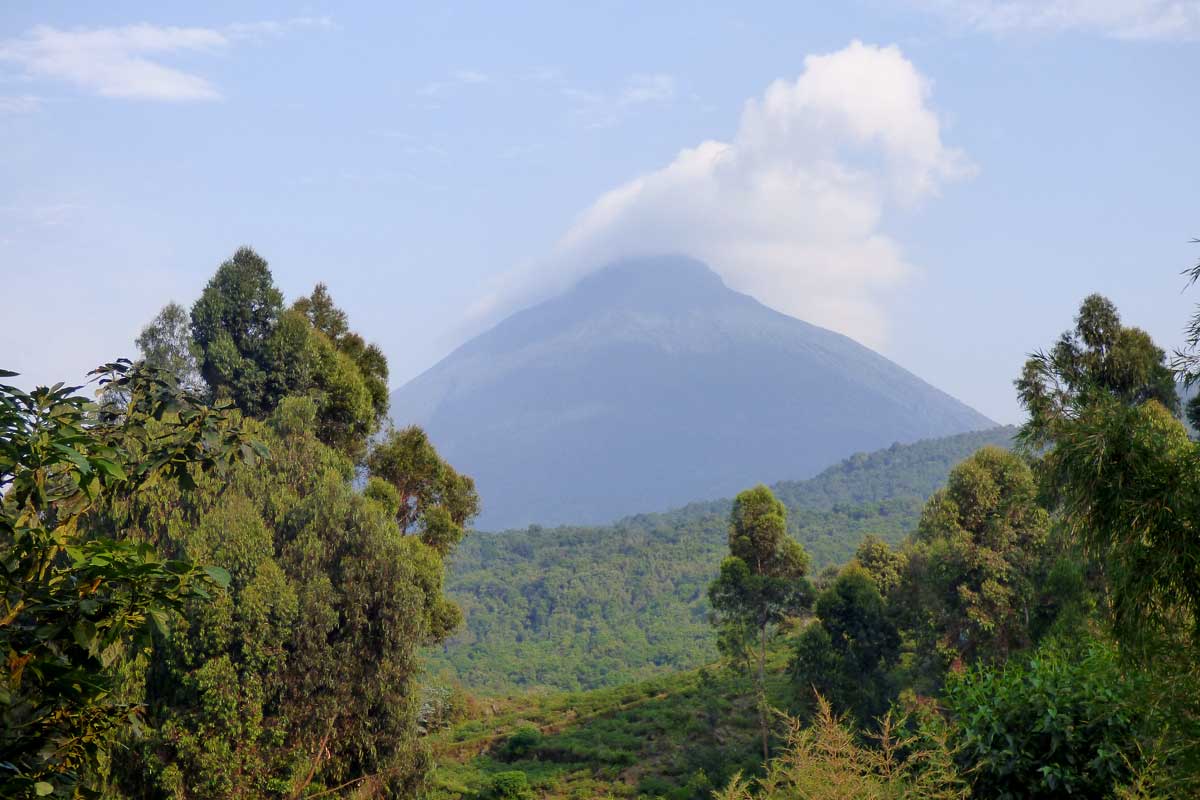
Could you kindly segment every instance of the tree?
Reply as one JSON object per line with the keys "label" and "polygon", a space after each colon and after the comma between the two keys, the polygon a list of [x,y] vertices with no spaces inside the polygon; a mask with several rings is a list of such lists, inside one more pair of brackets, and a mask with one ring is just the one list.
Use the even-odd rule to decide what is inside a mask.
{"label": "tree", "polygon": [[1139,404],[1153,398],[1173,413],[1178,413],[1179,402],[1173,373],[1166,363],[1166,355],[1142,329],[1123,326],[1116,308],[1111,301],[1095,293],[1084,300],[1077,316],[1074,330],[1064,333],[1050,350],[1035,353],[1027,360],[1021,375],[1015,382],[1019,399],[1031,416],[1021,431],[1021,439],[1036,449],[1054,440],[1057,426],[1075,418],[1083,407],[1095,399],[1106,397],[1128,404]]}
{"label": "tree", "polygon": [[[322,441],[342,451],[358,463],[366,455],[368,439],[377,432],[388,414],[387,361],[376,345],[367,345],[362,337],[349,329],[346,313],[335,306],[324,284],[318,284],[310,297],[302,297],[289,309],[284,311],[282,293],[275,287],[267,262],[248,248],[241,248],[219,268],[192,309],[192,342],[176,342],[173,335],[171,353],[193,350],[200,356],[200,371],[215,397],[229,397],[245,414],[260,418],[269,414],[286,395],[310,395],[318,405],[317,432]],[[156,341],[165,337],[164,325],[156,321],[149,329]]]}
{"label": "tree", "polygon": [[894,549],[881,539],[873,535],[868,535],[862,539],[856,551],[854,561],[863,568],[873,581],[880,594],[886,596],[901,583],[907,557],[905,552]]}
{"label": "tree", "polygon": [[[369,475],[392,487],[387,503],[395,508],[395,518],[402,531],[409,532],[416,529],[427,543],[440,550],[452,547],[461,537],[463,528],[478,514],[479,498],[471,478],[460,474],[440,457],[424,431],[416,427],[389,430],[385,438],[372,451],[368,459]],[[381,497],[387,490],[374,488]]]}
{"label": "tree", "polygon": [[843,571],[836,581],[817,598],[815,609],[818,621],[806,628],[797,643],[790,668],[797,697],[805,704],[812,699],[814,690],[823,695],[840,711],[852,713],[860,723],[866,724],[886,711],[893,695],[889,673],[899,653],[900,637],[889,615],[882,597],[870,575],[860,567],[852,565]]}
{"label": "tree", "polygon": [[[248,423],[271,448],[271,461],[237,468],[221,482],[205,481],[187,497],[169,489],[147,497],[133,510],[139,532],[163,548],[227,567],[232,577],[228,593],[217,604],[184,606],[177,636],[157,643],[143,689],[155,712],[152,735],[143,742],[130,742],[120,766],[120,787],[132,796],[184,794],[191,799],[293,797],[339,787],[401,797],[415,796],[432,763],[420,729],[421,649],[442,642],[459,622],[459,610],[443,594],[444,560],[453,542],[401,532],[393,508],[356,488],[354,462],[319,439],[318,405],[312,396],[286,396],[267,420]],[[432,499],[421,509],[427,521],[441,508]],[[425,534],[422,522],[413,531]]]}
{"label": "tree", "polygon": [[931,667],[935,678],[948,663],[1001,659],[1030,644],[1030,624],[1039,606],[1038,579],[1045,567],[1050,523],[1048,512],[1037,503],[1037,488],[1032,471],[1019,455],[997,447],[984,447],[952,470],[945,486],[928,500],[908,552],[903,580],[895,597],[919,644],[917,652],[936,657]]}
{"label": "tree", "polygon": [[179,304],[173,302],[166,305],[159,313],[141,332],[135,341],[143,361],[149,365],[162,369],[175,376],[180,387],[186,391],[199,392],[203,386],[193,348],[193,342],[188,312]]}
{"label": "tree", "polygon": [[148,647],[151,628],[165,634],[169,612],[191,598],[207,599],[207,589],[227,584],[228,574],[215,567],[203,568],[188,560],[162,558],[149,544],[127,541],[122,534],[126,519],[114,512],[115,529],[110,537],[91,534],[89,519],[101,509],[112,511],[158,485],[192,486],[201,471],[223,471],[235,460],[253,455],[252,446],[224,411],[207,407],[192,395],[180,393],[173,374],[147,364],[111,363],[93,372],[103,385],[116,385],[126,404],[99,406],[74,393],[80,387],[42,387],[28,393],[0,384],[0,651],[6,655],[0,669],[0,707],[4,722],[0,738],[0,794],[7,797],[55,794],[67,796],[93,782],[117,730],[134,723],[140,708],[117,697],[117,668],[125,658]]}
{"label": "tree", "polygon": [[[1186,347],[1176,350],[1172,367],[1185,387],[1193,387],[1200,379],[1200,305],[1198,305],[1185,330]],[[1200,429],[1200,394],[1196,394],[1189,400],[1186,411],[1188,420],[1194,428]],[[1188,277],[1187,286],[1193,286],[1200,278],[1200,261],[1195,266],[1184,271],[1184,275]],[[1200,243],[1200,239],[1193,239],[1192,243]]]}
{"label": "tree", "polygon": [[200,372],[216,397],[227,397],[248,415],[257,416],[270,412],[282,397],[295,387],[287,378],[289,368],[302,362],[303,337],[297,335],[295,328],[276,332],[283,307],[282,293],[274,284],[267,262],[248,247],[243,247],[220,266],[191,310],[192,335],[199,357]]}
{"label": "tree", "polygon": [[[1028,442],[1052,442],[1043,459],[1045,479],[1059,505],[1066,527],[1087,555],[1100,562],[1108,587],[1114,631],[1126,647],[1195,627],[1200,606],[1200,549],[1193,524],[1200,512],[1200,478],[1195,477],[1200,451],[1176,418],[1177,404],[1173,378],[1166,393],[1169,371],[1163,364],[1164,354],[1141,331],[1120,328],[1115,309],[1096,300],[1082,310],[1077,328],[1095,345],[1085,358],[1057,360],[1049,378],[1071,388],[1062,402],[1049,404],[1037,381],[1019,380],[1021,399],[1031,417],[1021,431]],[[1200,336],[1199,315],[1189,327],[1189,341]],[[1200,276],[1200,265],[1189,271],[1193,281]],[[1128,338],[1138,345],[1122,345]]]}
{"label": "tree", "polygon": [[307,317],[313,329],[323,335],[335,348],[355,365],[370,399],[373,412],[374,431],[386,417],[389,399],[387,387],[388,369],[387,360],[377,345],[366,343],[362,336],[350,330],[346,313],[335,306],[325,284],[318,283],[310,296],[301,298],[294,303],[293,310]]}
{"label": "tree", "polygon": [[715,624],[736,626],[757,631],[759,643],[756,689],[764,760],[769,756],[769,730],[765,683],[766,650],[769,630],[787,616],[805,608],[811,600],[811,589],[805,577],[808,567],[808,558],[802,547],[787,535],[786,510],[767,487],[761,485],[738,494],[731,511],[729,531],[729,556],[722,563],[719,576],[708,589]]}
{"label": "tree", "polygon": [[[1175,394],[1163,401],[1158,391],[1111,391],[1112,379],[1095,369],[1080,373],[1074,382],[1079,389],[1064,406],[1070,413],[1047,415],[1039,395],[1021,396],[1031,417],[1022,432],[1028,441],[1049,443],[1040,470],[1066,531],[1085,559],[1096,565],[1108,622],[1126,661],[1154,669],[1140,700],[1145,706],[1159,709],[1171,720],[1165,728],[1175,741],[1174,764],[1200,785],[1200,711],[1194,689],[1200,677],[1200,539],[1195,531],[1200,514],[1200,449],[1176,417]],[[1143,372],[1160,373],[1161,352],[1150,343],[1141,349]],[[1195,364],[1189,355],[1180,353],[1186,383]],[[1189,342],[1200,334],[1195,317],[1189,330]],[[1200,276],[1200,266],[1191,275]]]}

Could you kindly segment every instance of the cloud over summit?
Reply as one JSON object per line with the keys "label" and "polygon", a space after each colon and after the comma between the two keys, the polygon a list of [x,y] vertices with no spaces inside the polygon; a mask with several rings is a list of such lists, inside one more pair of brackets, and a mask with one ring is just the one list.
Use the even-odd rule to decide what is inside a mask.
{"label": "cloud over summit", "polygon": [[669,164],[628,181],[599,197],[566,232],[537,283],[565,285],[590,269],[625,256],[681,251],[706,261],[731,285],[782,311],[876,345],[883,340],[887,327],[881,297],[913,272],[898,244],[881,229],[881,220],[888,207],[908,208],[933,195],[947,182],[970,175],[974,169],[965,154],[943,143],[941,123],[930,105],[930,84],[897,48],[854,43],[837,52],[806,57],[802,74],[793,80],[776,80],[761,96],[747,101],[731,141],[708,140],[681,151]]}

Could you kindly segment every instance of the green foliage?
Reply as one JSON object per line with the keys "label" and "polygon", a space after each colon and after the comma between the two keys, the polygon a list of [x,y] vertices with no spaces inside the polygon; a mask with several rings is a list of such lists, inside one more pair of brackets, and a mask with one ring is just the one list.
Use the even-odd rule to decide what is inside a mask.
{"label": "green foliage", "polygon": [[445,554],[455,547],[462,538],[464,526],[478,513],[479,499],[471,478],[460,474],[439,456],[424,432],[420,428],[410,427],[402,430],[390,429],[384,440],[373,449],[368,460],[371,475],[389,484],[393,492],[377,487],[373,490],[376,494],[387,493],[386,506],[395,509],[394,516],[401,530],[406,532],[417,529],[422,540],[440,553]]}
{"label": "green foliage", "polygon": [[818,621],[805,629],[798,639],[790,669],[800,706],[810,706],[815,691],[826,697],[838,712],[852,714],[860,724],[871,725],[874,719],[886,712],[892,698],[893,688],[889,673],[899,654],[900,638],[885,606],[884,600],[870,575],[861,568],[852,566],[842,572],[836,581],[818,597],[815,608]]}
{"label": "green foliage", "polygon": [[1048,562],[1049,515],[1037,502],[1035,481],[1030,467],[1016,454],[994,447],[984,447],[951,471],[945,488],[935,493],[927,503],[912,544],[907,548],[905,574],[894,595],[913,635],[919,656],[930,660],[933,675],[953,661],[998,660],[1031,644],[1030,621],[1043,600],[1038,584]]}
{"label": "green foliage", "polygon": [[284,311],[282,294],[275,286],[267,262],[247,247],[240,249],[218,269],[191,311],[192,342],[181,343],[175,313],[170,305],[138,340],[147,356],[166,360],[169,366],[186,369],[182,351],[198,353],[200,372],[214,396],[231,399],[245,414],[260,418],[270,413],[285,396],[302,394],[312,397],[317,406],[316,431],[320,440],[358,461],[365,455],[368,438],[378,431],[387,414],[387,361],[380,350],[349,329],[346,314],[335,306],[324,284],[318,284],[310,297],[300,298],[291,309]]}
{"label": "green foliage", "polygon": [[812,724],[806,727],[790,719],[786,750],[767,764],[766,774],[755,781],[748,781],[737,775],[723,790],[711,794],[717,800],[792,800],[797,797],[812,800],[901,800],[934,799],[949,800],[968,796],[964,783],[954,768],[950,748],[936,725],[911,724],[907,716],[893,717],[890,713],[883,718],[873,746],[859,742],[855,732],[833,713],[829,703],[817,695],[816,712]]}
{"label": "green foliage", "polygon": [[283,295],[274,284],[267,262],[251,249],[244,246],[220,266],[191,311],[192,331],[202,375],[216,396],[229,398],[248,415],[257,416],[269,412],[292,387],[280,378],[281,370],[302,361],[299,343],[283,331],[277,334],[278,321],[283,305]]}
{"label": "green foliage", "polygon": [[769,628],[802,610],[811,602],[811,585],[804,579],[810,562],[802,547],[787,535],[786,507],[764,485],[740,493],[736,498],[730,515],[729,540],[730,555],[722,562],[720,575],[709,587],[709,600],[712,607],[714,625],[757,630],[759,641],[758,666],[756,687],[759,701],[760,725],[764,760],[768,753],[769,732],[766,703],[765,666]]}
{"label": "green foliage", "polygon": [[203,385],[196,360],[188,311],[178,304],[173,302],[165,306],[155,318],[141,332],[135,341],[142,358],[148,365],[161,369],[176,377],[181,388],[197,393]]}
{"label": "green foliage", "polygon": [[1094,400],[1109,398],[1124,404],[1136,405],[1151,399],[1156,400],[1173,413],[1177,413],[1179,404],[1174,375],[1166,363],[1164,351],[1157,347],[1146,332],[1122,325],[1117,310],[1111,301],[1094,293],[1084,300],[1076,318],[1075,330],[1064,333],[1050,351],[1034,353],[1025,364],[1021,377],[1015,381],[1020,401],[1030,413],[1030,419],[1022,429],[1023,440],[1034,446],[1044,445],[1056,438],[1056,425],[1074,418],[1082,408]]}
{"label": "green foliage", "polygon": [[517,729],[507,740],[498,752],[498,757],[502,760],[510,761],[524,758],[535,752],[542,743],[543,738],[541,732],[535,727],[528,724]]}
{"label": "green foliage", "polygon": [[262,797],[282,792],[293,796],[342,784],[375,786],[384,795],[411,796],[431,766],[421,737],[421,699],[417,683],[420,647],[440,642],[460,619],[456,608],[442,595],[443,565],[440,550],[399,529],[390,509],[355,490],[353,462],[320,440],[318,405],[312,397],[287,397],[267,421],[253,427],[273,451],[271,461],[238,467],[221,481],[201,481],[193,493],[169,491],[140,497],[132,511],[139,535],[164,549],[224,565],[232,575],[228,593],[213,605],[190,604],[183,609],[180,632],[170,640],[157,642],[143,690],[154,712],[152,732],[141,742],[132,742],[118,764],[121,789],[133,795],[183,792],[190,798]]}
{"label": "green foliage", "polygon": [[481,795],[481,800],[533,800],[534,794],[528,783],[528,779],[524,772],[516,771],[508,771],[493,774],[490,789]]}
{"label": "green foliage", "polygon": [[1057,445],[1046,457],[1046,472],[1056,486],[1069,529],[1092,555],[1102,561],[1111,594],[1112,620],[1122,645],[1132,648],[1160,637],[1184,637],[1200,653],[1200,551],[1195,522],[1200,516],[1200,447],[1189,438],[1182,424],[1158,403],[1130,406],[1110,401],[1096,401],[1081,416],[1057,428]]}
{"label": "green foliage", "polygon": [[1082,652],[1050,642],[1040,647],[1027,664],[1014,659],[1002,667],[975,667],[949,679],[944,698],[957,724],[951,729],[959,763],[971,782],[974,796],[982,798],[1071,797],[1104,797],[1131,780],[1154,726],[1143,701],[1146,679],[1121,669],[1113,647],[1094,641]]}
{"label": "green foliage", "polygon": [[[645,682],[583,693],[559,694],[526,693],[512,698],[491,698],[477,705],[473,717],[437,734],[432,741],[439,764],[426,800],[476,797],[487,790],[495,773],[518,770],[525,773],[538,798],[644,797],[677,800],[709,800],[713,786],[724,784],[738,770],[754,771],[758,766],[754,699],[741,680],[721,669],[679,672]],[[768,685],[773,702],[783,703],[787,686],[781,674],[783,653],[773,651],[769,660]],[[509,743],[516,739],[530,746],[521,757],[510,756]]]}
{"label": "green foliage", "polygon": [[[669,513],[640,515],[606,527],[533,528],[496,535],[474,535],[463,542],[451,562],[446,591],[463,607],[465,627],[446,647],[430,654],[432,671],[455,675],[468,686],[496,690],[535,686],[574,690],[611,686],[705,663],[716,657],[706,593],[726,552],[730,501],[697,503]],[[807,481],[778,484],[771,489],[787,504],[789,532],[811,556],[816,568],[849,561],[863,536],[874,532],[882,541],[897,544],[915,527],[927,497],[943,483],[952,466],[986,443],[1008,444],[1013,428],[999,428],[856,455]]]}
{"label": "green foliage", "polygon": [[157,486],[191,486],[200,471],[223,472],[235,459],[254,455],[251,446],[223,410],[206,407],[197,398],[179,391],[172,375],[150,366],[133,367],[126,361],[106,365],[91,373],[125,403],[96,406],[61,384],[28,393],[0,384],[0,603],[0,707],[4,722],[0,740],[0,794],[9,797],[84,792],[96,779],[113,738],[121,727],[138,725],[139,708],[118,698],[116,679],[120,661],[148,647],[151,629],[166,635],[170,613],[190,598],[209,599],[207,589],[227,585],[230,576],[222,569],[198,566],[189,560],[161,558],[149,545],[120,540],[122,516],[112,537],[90,536],[88,520],[101,509],[111,509]]}
{"label": "green foliage", "polygon": [[387,388],[388,368],[387,361],[381,350],[375,344],[367,344],[360,335],[350,330],[346,313],[335,306],[325,284],[318,283],[310,296],[301,298],[294,303],[293,309],[307,318],[312,328],[318,332],[355,366],[370,400],[374,419],[381,420],[386,416],[388,409],[388,392]]}

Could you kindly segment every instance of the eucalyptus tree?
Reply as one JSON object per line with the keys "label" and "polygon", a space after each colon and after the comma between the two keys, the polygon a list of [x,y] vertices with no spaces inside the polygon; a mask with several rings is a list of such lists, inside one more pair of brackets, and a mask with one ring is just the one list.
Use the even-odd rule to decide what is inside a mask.
{"label": "eucalyptus tree", "polygon": [[742,631],[754,631],[758,640],[758,660],[755,684],[764,759],[769,756],[769,711],[766,698],[765,677],[768,636],[772,628],[785,618],[806,608],[811,603],[812,589],[806,578],[809,560],[802,546],[787,535],[786,507],[766,487],[761,485],[738,494],[731,512],[728,538],[730,555],[722,562],[719,577],[709,586],[709,599],[713,612],[714,624]]}

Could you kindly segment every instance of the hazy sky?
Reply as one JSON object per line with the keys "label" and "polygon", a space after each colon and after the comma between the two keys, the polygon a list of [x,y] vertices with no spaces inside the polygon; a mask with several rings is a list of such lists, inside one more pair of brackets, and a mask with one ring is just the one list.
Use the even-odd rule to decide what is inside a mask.
{"label": "hazy sky", "polygon": [[219,263],[244,243],[264,254],[289,299],[324,280],[357,329],[384,347],[397,387],[483,327],[612,257],[635,252],[685,251],[707,260],[732,285],[783,311],[852,335],[999,421],[1019,419],[1011,384],[1027,351],[1052,343],[1086,293],[1099,290],[1164,346],[1174,346],[1200,289],[1183,295],[1179,272],[1200,259],[1200,199],[1200,3],[1189,0],[877,0],[793,3],[528,3],[328,4],[6,2],[0,10],[0,367],[24,372],[23,384],[79,379],[89,366],[133,351],[132,338],[167,300],[191,304]]}

